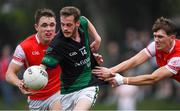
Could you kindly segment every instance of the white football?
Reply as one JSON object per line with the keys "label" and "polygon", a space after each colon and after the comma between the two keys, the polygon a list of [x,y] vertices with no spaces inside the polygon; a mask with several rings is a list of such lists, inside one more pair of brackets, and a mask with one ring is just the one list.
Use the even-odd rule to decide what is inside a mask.
{"label": "white football", "polygon": [[33,90],[39,90],[43,88],[47,85],[48,81],[48,73],[40,66],[33,65],[35,66],[28,67],[25,71],[23,75],[23,78],[25,87],[26,87]]}

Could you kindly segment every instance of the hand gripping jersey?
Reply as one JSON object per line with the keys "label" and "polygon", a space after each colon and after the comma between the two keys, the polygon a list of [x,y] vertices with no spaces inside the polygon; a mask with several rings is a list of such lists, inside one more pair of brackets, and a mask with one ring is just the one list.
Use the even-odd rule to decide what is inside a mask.
{"label": "hand gripping jersey", "polygon": [[[25,67],[26,68],[33,65],[39,65],[41,63],[42,59],[44,56],[46,50],[48,46],[49,45],[44,45],[40,43],[37,37],[37,35],[33,34],[35,35],[32,35],[26,39],[18,45],[13,56],[13,58],[12,62],[13,62],[19,65],[24,65]],[[37,94],[29,96],[30,99],[33,100],[42,100],[46,99],[54,94],[58,91],[60,90],[60,82],[59,78],[61,70],[59,65],[58,64],[55,68],[51,69],[47,69],[48,74],[49,78],[48,83],[46,87],[38,91],[37,90]]]}
{"label": "hand gripping jersey", "polygon": [[81,89],[87,87],[107,84],[108,83],[100,80],[91,73],[92,68],[97,64],[94,57],[91,52],[90,47],[89,38],[87,29],[88,25],[88,22],[82,17],[80,17],[80,24],[81,24],[78,30],[80,34],[81,39],[80,43],[75,41],[70,38],[65,38],[62,33],[61,30],[57,35],[50,45],[44,58],[43,59],[42,64],[44,64],[49,67],[54,67],[58,64],[60,64],[62,69],[61,80],[61,93],[64,94],[70,93]]}
{"label": "hand gripping jersey", "polygon": [[147,47],[145,50],[147,54],[151,57],[156,56],[156,60],[159,67],[165,66],[168,70],[174,74],[172,77],[174,79],[178,81],[179,83],[180,81],[180,40],[177,40],[177,38],[174,42],[174,46],[172,48],[169,53],[166,53],[162,51],[156,49],[155,46],[155,42],[153,42],[149,45]]}

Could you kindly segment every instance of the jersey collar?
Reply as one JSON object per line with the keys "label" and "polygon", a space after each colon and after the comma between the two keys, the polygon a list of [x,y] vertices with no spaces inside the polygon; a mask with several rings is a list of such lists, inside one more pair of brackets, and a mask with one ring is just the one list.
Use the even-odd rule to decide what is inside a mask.
{"label": "jersey collar", "polygon": [[40,41],[38,37],[38,34],[36,34],[35,37],[38,44],[40,44]]}
{"label": "jersey collar", "polygon": [[176,43],[174,39],[173,44],[173,45],[170,50],[169,53],[173,51],[172,50],[174,49]]}

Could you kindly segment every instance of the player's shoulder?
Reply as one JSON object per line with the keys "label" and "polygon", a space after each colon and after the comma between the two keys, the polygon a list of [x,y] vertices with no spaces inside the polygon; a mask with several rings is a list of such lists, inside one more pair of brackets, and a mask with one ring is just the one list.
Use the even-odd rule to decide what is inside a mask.
{"label": "player's shoulder", "polygon": [[87,27],[88,22],[86,17],[82,16],[81,15],[79,21],[80,19],[80,24]]}
{"label": "player's shoulder", "polygon": [[176,52],[180,52],[180,40],[178,39],[176,39],[175,42],[175,48]]}
{"label": "player's shoulder", "polygon": [[80,16],[79,20],[82,21],[87,21],[87,18],[84,16]]}
{"label": "player's shoulder", "polygon": [[34,34],[27,37],[27,38],[20,43],[21,47],[25,48],[30,47],[31,47],[35,44],[37,43],[36,37],[35,36],[37,35]]}

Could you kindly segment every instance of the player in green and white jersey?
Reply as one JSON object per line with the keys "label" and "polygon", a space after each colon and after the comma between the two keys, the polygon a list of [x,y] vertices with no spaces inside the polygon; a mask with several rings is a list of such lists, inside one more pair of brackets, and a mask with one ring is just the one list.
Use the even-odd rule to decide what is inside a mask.
{"label": "player in green and white jersey", "polygon": [[[71,7],[65,7],[61,9],[60,14],[61,25],[61,29],[52,42],[46,52],[46,54],[42,62],[42,64],[50,68],[52,68],[59,64],[60,64],[61,68],[62,68],[61,81],[61,92],[62,96],[61,101],[62,108],[65,110],[89,110],[91,106],[95,102],[99,88],[98,86],[107,84],[108,83],[100,80],[95,76],[91,73],[92,68],[93,68],[98,65],[91,51],[93,50],[97,50],[99,48],[101,40],[100,36],[99,36],[94,27],[88,19],[82,16],[80,16],[80,12],[78,8],[69,6]],[[94,41],[90,46],[89,34],[90,34],[90,36],[94,37]]]}

